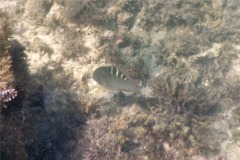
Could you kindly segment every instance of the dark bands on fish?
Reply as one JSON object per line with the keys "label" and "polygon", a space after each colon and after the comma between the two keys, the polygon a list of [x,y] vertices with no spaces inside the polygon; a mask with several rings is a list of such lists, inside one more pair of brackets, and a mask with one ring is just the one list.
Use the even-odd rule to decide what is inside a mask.
{"label": "dark bands on fish", "polygon": [[115,67],[113,66],[106,68],[106,72],[110,73],[108,72],[110,72],[112,77],[115,78],[120,78],[126,80],[127,80],[127,77],[119,70]]}
{"label": "dark bands on fish", "polygon": [[107,88],[114,90],[127,91],[139,92],[139,84],[137,80],[129,79],[119,70],[116,67],[112,66],[103,66],[96,69],[93,74],[93,79],[99,83]]}

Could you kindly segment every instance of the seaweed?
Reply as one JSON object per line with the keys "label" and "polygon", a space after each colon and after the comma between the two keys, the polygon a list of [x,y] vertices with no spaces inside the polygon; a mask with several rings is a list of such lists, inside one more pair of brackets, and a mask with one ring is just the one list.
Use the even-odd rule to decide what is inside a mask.
{"label": "seaweed", "polygon": [[8,46],[9,48],[10,44],[8,40],[10,38],[12,31],[9,23],[7,19],[7,15],[0,13],[0,62],[1,60],[0,69],[1,67],[0,74],[0,88],[1,92],[0,97],[0,105],[3,106],[3,102],[7,102],[14,98],[16,96],[16,92],[14,92],[15,88],[15,81],[12,69],[12,60],[10,55],[8,51]]}
{"label": "seaweed", "polygon": [[[132,106],[133,107],[124,108],[120,114],[112,117],[110,116],[103,116],[97,119],[89,119],[86,126],[84,128],[84,137],[82,143],[86,145],[80,149],[84,159],[111,159],[115,157],[118,159],[126,158],[127,159],[138,159],[144,157],[148,159],[166,159],[189,157],[193,155],[198,155],[198,153],[204,149],[213,149],[214,143],[207,148],[206,127],[208,123],[204,119],[186,114],[182,115],[177,114],[173,115],[165,112],[167,111],[160,109],[164,106],[159,107],[161,108],[154,107],[151,112],[143,109],[136,105]],[[168,145],[170,149],[166,149]],[[202,139],[204,136],[205,140]],[[100,127],[95,127],[96,125]]]}
{"label": "seaweed", "polygon": [[[1,53],[0,57],[1,61],[0,68],[1,68],[0,75],[1,79],[0,84],[0,88],[3,92],[0,93],[4,93],[4,90],[13,91],[8,94],[10,99],[9,100],[14,98],[15,97],[16,97],[18,91],[18,95],[17,99],[22,99],[24,98],[19,98],[24,95],[23,91],[28,77],[28,66],[26,54],[24,52],[24,47],[15,40],[13,40],[9,41],[12,31],[12,24],[6,19],[7,15],[2,14],[1,16],[0,33],[0,53]],[[2,100],[1,101],[1,105],[3,105]]]}

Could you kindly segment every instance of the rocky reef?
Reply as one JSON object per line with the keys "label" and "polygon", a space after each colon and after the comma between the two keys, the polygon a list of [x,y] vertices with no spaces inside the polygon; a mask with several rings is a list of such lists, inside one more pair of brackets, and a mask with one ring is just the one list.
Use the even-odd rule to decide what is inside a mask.
{"label": "rocky reef", "polygon": [[[81,1],[71,0],[33,1],[29,0],[9,1],[2,0],[0,7],[3,11],[1,15],[0,31],[1,63],[0,99],[8,108],[2,109],[1,118],[1,158],[10,159],[69,159],[101,160],[120,159],[148,159],[155,160],[192,159],[196,160],[207,159],[238,159],[240,151],[239,143],[240,139],[239,123],[240,75],[239,35],[240,19],[240,3],[233,0],[225,1],[207,1],[193,0],[164,1],[108,0],[85,0]],[[98,66],[109,65],[116,66],[128,76],[143,82],[141,94],[128,96],[108,90],[98,85],[92,78],[93,72]]]}

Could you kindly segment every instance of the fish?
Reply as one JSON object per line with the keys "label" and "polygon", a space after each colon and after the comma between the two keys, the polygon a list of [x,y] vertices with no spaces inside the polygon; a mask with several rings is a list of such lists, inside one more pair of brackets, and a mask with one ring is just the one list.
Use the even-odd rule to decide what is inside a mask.
{"label": "fish", "polygon": [[124,74],[118,69],[114,66],[100,66],[102,67],[98,67],[93,73],[93,78],[99,85],[103,86],[108,89],[116,91],[130,92],[135,93],[139,93],[140,91],[141,85],[138,80],[128,77]]}

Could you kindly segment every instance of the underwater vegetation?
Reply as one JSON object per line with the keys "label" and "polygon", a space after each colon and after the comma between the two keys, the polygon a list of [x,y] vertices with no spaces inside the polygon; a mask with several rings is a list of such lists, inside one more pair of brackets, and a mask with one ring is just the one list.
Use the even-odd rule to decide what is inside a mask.
{"label": "underwater vegetation", "polygon": [[16,97],[17,93],[15,90],[14,75],[13,76],[12,66],[12,62],[11,57],[8,51],[9,45],[10,47],[10,42],[7,40],[10,38],[12,30],[11,32],[11,30],[9,22],[7,20],[7,16],[2,13],[0,13],[0,63],[0,103],[1,107],[4,105],[3,102],[7,102],[12,100],[12,99]]}
{"label": "underwater vegetation", "polygon": [[[84,137],[82,143],[79,145],[86,145],[82,147],[83,159],[175,159],[173,158],[184,159],[183,157],[189,157],[189,155],[198,155],[207,144],[209,145],[210,134],[206,133],[206,128],[207,124],[204,117],[201,119],[193,115],[191,116],[187,114],[175,115],[165,110],[160,106],[156,107],[152,106],[152,111],[145,110],[137,105],[131,106],[133,107],[124,108],[120,114],[116,116],[102,116],[101,118],[88,120],[87,124],[84,128]],[[213,149],[214,143],[215,142],[207,149]]]}
{"label": "underwater vegetation", "polygon": [[[17,31],[15,35],[21,41],[11,40],[11,27],[5,27],[8,19],[2,13],[3,18],[0,22],[1,71],[0,76],[0,100],[9,107],[1,109],[1,159],[68,159],[102,160],[122,159],[178,160],[205,159],[209,156],[214,155],[214,159],[221,159],[220,153],[224,138],[237,144],[239,140],[239,93],[240,89],[238,72],[239,60],[238,54],[239,50],[239,11],[238,2],[230,1],[221,1],[182,0],[174,1],[147,1],[125,0],[116,1],[94,0],[60,0],[42,1],[22,0],[19,4],[19,11],[9,17],[15,20]],[[143,94],[129,97],[100,88],[95,92],[93,72],[101,66],[117,66],[125,75],[144,82]],[[220,132],[211,128],[215,122],[225,122],[232,118],[233,122],[229,124],[230,131],[220,125]],[[115,82],[118,77],[126,78],[119,71],[112,68],[111,81],[115,83],[111,87],[119,87]],[[110,83],[103,73],[99,72],[97,76],[98,81],[103,76],[105,82]],[[27,62],[25,51],[30,57],[31,67]],[[219,120],[215,117],[219,114],[225,114]],[[16,95],[16,91],[18,96],[9,102],[5,103]],[[32,73],[28,72],[29,67]]]}
{"label": "underwater vegetation", "polygon": [[82,33],[77,31],[73,32],[71,28],[70,29],[66,29],[65,40],[70,39],[74,40],[69,43],[70,42],[66,42],[64,45],[64,50],[63,54],[66,59],[73,59],[79,57],[83,57],[88,53],[90,49],[89,48],[84,46],[83,43],[83,37]]}
{"label": "underwater vegetation", "polygon": [[[113,104],[107,113],[101,112],[95,115],[97,108],[91,113],[97,117],[92,117],[88,120],[84,130],[84,134],[83,143],[90,147],[82,148],[83,159],[192,159],[193,156],[202,158],[210,152],[218,153],[221,139],[216,139],[209,129],[209,124],[213,122],[213,116],[222,106],[222,99],[228,96],[229,87],[225,85],[228,80],[226,76],[231,69],[233,60],[237,58],[237,52],[234,48],[234,44],[223,41],[225,35],[221,34],[216,30],[215,25],[220,22],[221,16],[213,11],[211,7],[219,7],[222,9],[226,7],[223,3],[222,5],[211,2],[191,1],[163,2],[156,1],[148,5],[144,3],[147,7],[145,11],[149,13],[153,18],[147,15],[146,19],[140,19],[137,25],[149,31],[160,27],[167,28],[168,32],[163,39],[159,40],[157,44],[151,46],[151,43],[146,44],[142,38],[137,40],[130,32],[126,45],[117,45],[113,42],[117,39],[113,34],[109,34],[109,42],[104,41],[105,48],[112,48],[105,51],[111,54],[115,50],[111,57],[110,61],[115,64],[119,64],[129,66],[126,70],[134,70],[138,78],[143,71],[148,84],[153,90],[154,102],[149,102],[145,96],[146,103],[135,102],[135,104],[126,104],[122,110],[123,105],[118,106],[117,102]],[[157,59],[156,63],[160,66],[160,72],[155,75],[147,66],[145,56],[141,51],[134,53],[138,47],[143,48],[148,47],[152,48]],[[143,64],[137,64],[133,59],[142,60]],[[209,20],[211,30],[206,29]],[[98,103],[100,108],[107,105]],[[109,114],[113,109],[117,110],[113,114]],[[235,41],[231,36],[225,38]],[[142,58],[135,58],[141,54]],[[199,21],[203,23],[199,27]],[[238,84],[234,82],[234,87]],[[208,36],[215,34],[218,34],[214,36]],[[236,31],[236,27],[232,28]]]}
{"label": "underwater vegetation", "polygon": [[[113,103],[109,112],[102,112],[98,110],[98,114],[95,116],[96,110],[92,111],[92,115],[84,128],[84,137],[79,145],[85,145],[88,147],[82,147],[81,151],[83,159],[160,159],[166,160],[177,159],[191,159],[195,156],[197,158],[203,158],[210,151],[217,153],[219,150],[218,145],[222,138],[215,139],[213,134],[209,129],[209,125],[213,122],[212,117],[221,106],[221,99],[229,94],[224,91],[229,89],[221,86],[228,80],[224,78],[228,74],[232,62],[236,57],[235,51],[228,42],[222,45],[213,45],[213,47],[201,53],[190,56],[189,61],[174,57],[167,57],[165,61],[159,76],[151,77],[148,83],[152,86],[154,101],[150,100],[146,97],[141,102],[129,103],[121,109],[117,106],[118,102]],[[106,107],[108,104],[95,103],[97,105]]]}
{"label": "underwater vegetation", "polygon": [[[221,85],[226,81],[225,76],[229,70],[231,65],[231,61],[236,57],[236,52],[231,48],[232,44],[224,43],[222,46],[215,45],[210,49],[202,53],[197,54],[192,56],[187,60],[181,59],[175,55],[167,57],[168,58],[163,61],[166,71],[163,71],[162,75],[151,81],[151,84],[155,90],[155,95],[161,97],[163,101],[169,102],[180,107],[178,112],[186,111],[191,112],[197,114],[204,114],[209,113],[216,107],[218,102],[221,97],[225,94]],[[174,71],[172,71],[173,67],[174,65]]]}
{"label": "underwater vegetation", "polygon": [[[155,102],[137,103],[132,106],[128,104],[122,109],[117,109],[117,102],[111,106],[117,110],[115,114],[105,115],[107,114],[102,112],[95,117],[89,120],[84,128],[84,134],[83,143],[89,147],[82,149],[83,159],[142,159],[191,159],[192,156],[198,156],[200,157],[210,151],[218,152],[218,140],[214,139],[214,135],[208,131],[208,127],[211,122],[211,116],[220,106],[220,98],[226,96],[225,90],[221,86],[226,80],[224,78],[229,71],[232,61],[236,58],[236,54],[230,43],[225,43],[222,45],[213,45],[213,47],[201,53],[190,56],[189,60],[179,59],[177,55],[166,57],[163,62],[161,73],[157,76],[150,77],[149,84],[153,89],[153,96],[157,99]],[[147,97],[142,101],[147,101]],[[95,105],[101,105],[100,103]]]}
{"label": "underwater vegetation", "polygon": [[21,109],[25,91],[26,80],[28,76],[28,71],[27,67],[26,56],[22,47],[16,40],[11,39],[12,34],[12,30],[13,24],[9,20],[8,15],[0,11],[0,62],[0,102],[1,110],[0,119],[1,149],[1,159],[16,159],[16,157],[20,159],[26,159],[26,153],[24,149],[24,144],[22,140],[21,124],[22,116],[20,111]]}
{"label": "underwater vegetation", "polygon": [[0,15],[1,20],[0,25],[0,58],[1,62],[0,67],[1,68],[0,73],[0,91],[1,89],[0,98],[1,107],[3,104],[3,102],[8,102],[10,101],[17,96],[17,92],[20,97],[24,95],[24,87],[28,78],[28,65],[26,60],[27,58],[25,53],[24,52],[24,47],[19,43],[15,40],[10,40],[12,32],[12,24],[8,21],[7,17],[9,17],[7,15],[1,12]]}

